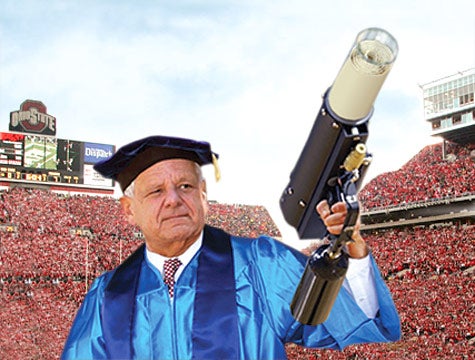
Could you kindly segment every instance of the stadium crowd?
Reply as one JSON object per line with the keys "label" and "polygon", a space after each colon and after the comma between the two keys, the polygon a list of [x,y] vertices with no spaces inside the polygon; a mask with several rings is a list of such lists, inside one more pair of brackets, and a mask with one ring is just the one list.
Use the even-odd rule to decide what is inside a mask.
{"label": "stadium crowd", "polygon": [[462,146],[454,143],[446,143],[445,156],[442,150],[442,143],[425,147],[412,159],[399,170],[382,174],[371,180],[358,194],[364,210],[373,209],[431,200],[458,197],[475,193],[475,159],[473,155],[475,151],[475,145]]}
{"label": "stadium crowd", "polygon": [[[58,358],[72,321],[87,289],[96,276],[116,266],[142,242],[140,232],[126,222],[121,213],[118,201],[109,197],[57,194],[42,190],[14,188],[0,192],[0,224],[13,225],[0,228],[0,282],[1,296],[0,327],[0,352],[5,359],[53,359]],[[470,359],[475,355],[475,293],[474,278],[475,256],[475,221],[469,219],[445,224],[395,228],[365,234],[393,296],[401,317],[403,337],[398,343],[355,345],[341,351],[307,349],[290,344],[287,349],[289,359]],[[467,160],[467,149],[451,147],[457,158],[451,164],[440,160],[438,146],[434,145],[424,149],[398,172],[391,174],[399,186],[384,188],[382,199],[371,203],[384,180],[377,178],[365,188],[365,207],[396,205],[399,195],[391,192],[405,191],[401,183],[414,184],[419,181],[419,172],[433,174],[432,166],[444,168],[445,178],[460,183],[458,172],[462,167],[473,178],[473,166]],[[266,234],[279,238],[280,233],[263,206],[229,205],[210,202],[209,224],[223,228],[233,234],[241,236],[256,236]],[[453,192],[433,192],[433,182],[418,185],[421,193],[439,194],[443,196],[475,192],[471,180],[463,184],[449,185]],[[425,196],[410,198],[401,193],[401,201],[423,201]],[[385,196],[392,198],[391,202],[383,202]]]}
{"label": "stadium crowd", "polygon": [[[79,196],[68,196],[53,194],[46,191],[17,188],[1,193],[0,224],[18,224],[16,232],[2,232],[2,271],[14,274],[21,272],[22,277],[35,278],[50,276],[54,278],[75,277],[87,273],[94,278],[106,271],[115,267],[127,256],[142,243],[140,231],[127,223],[121,212],[119,201],[109,197]],[[239,236],[257,236],[261,234],[268,234],[274,237],[280,237],[280,233],[263,206],[227,205],[211,202],[207,222],[212,225],[225,228],[232,233]]]}

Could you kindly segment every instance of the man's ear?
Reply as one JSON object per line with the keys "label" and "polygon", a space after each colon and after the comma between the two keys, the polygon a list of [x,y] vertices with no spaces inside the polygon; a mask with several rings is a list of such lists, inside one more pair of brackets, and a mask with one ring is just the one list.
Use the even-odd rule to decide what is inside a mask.
{"label": "man's ear", "polygon": [[206,201],[207,199],[207,185],[206,180],[203,179],[200,184],[200,188],[201,194]]}
{"label": "man's ear", "polygon": [[124,196],[119,199],[124,214],[129,224],[130,224],[134,226],[136,225],[135,220],[135,218],[132,205],[132,199],[126,196]]}
{"label": "man's ear", "polygon": [[203,179],[200,185],[200,189],[203,206],[205,210],[205,214],[207,214],[208,209],[207,192],[207,187],[206,180]]}

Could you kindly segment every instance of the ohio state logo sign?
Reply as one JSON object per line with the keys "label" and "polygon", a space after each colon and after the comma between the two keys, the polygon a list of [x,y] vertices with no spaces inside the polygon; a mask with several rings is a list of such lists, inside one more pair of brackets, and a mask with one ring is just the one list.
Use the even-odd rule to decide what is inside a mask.
{"label": "ohio state logo sign", "polygon": [[11,112],[10,115],[9,131],[32,133],[46,135],[56,135],[56,118],[47,114],[46,106],[40,101],[32,100],[25,100],[20,106],[20,110]]}

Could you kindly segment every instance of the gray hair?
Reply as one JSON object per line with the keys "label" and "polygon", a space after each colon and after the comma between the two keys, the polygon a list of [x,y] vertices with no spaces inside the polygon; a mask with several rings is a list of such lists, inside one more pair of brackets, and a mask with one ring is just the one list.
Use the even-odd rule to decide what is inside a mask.
{"label": "gray hair", "polygon": [[134,196],[135,186],[135,180],[134,180],[126,187],[128,188],[124,189],[123,194],[128,197],[132,197]]}

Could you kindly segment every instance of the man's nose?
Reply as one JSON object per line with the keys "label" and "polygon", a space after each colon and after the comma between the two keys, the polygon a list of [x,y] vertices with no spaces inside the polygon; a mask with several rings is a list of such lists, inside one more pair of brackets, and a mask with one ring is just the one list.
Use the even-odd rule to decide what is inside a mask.
{"label": "man's nose", "polygon": [[166,195],[165,201],[166,205],[171,206],[169,205],[174,205],[178,204],[181,200],[178,189],[174,187],[171,187],[171,188],[167,190]]}

